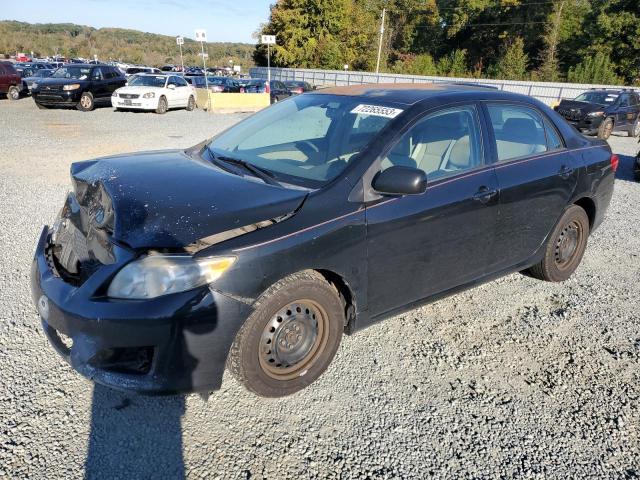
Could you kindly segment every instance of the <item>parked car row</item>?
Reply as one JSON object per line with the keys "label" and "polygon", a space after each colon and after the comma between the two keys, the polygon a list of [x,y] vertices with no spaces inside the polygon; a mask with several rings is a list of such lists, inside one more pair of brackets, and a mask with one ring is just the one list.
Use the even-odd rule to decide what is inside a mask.
{"label": "parked car row", "polygon": [[82,111],[91,111],[97,105],[110,103],[116,110],[135,109],[148,110],[164,113],[172,108],[185,108],[191,111],[196,105],[196,88],[208,88],[211,92],[226,93],[269,93],[273,104],[295,95],[314,90],[308,82],[254,79],[248,78],[240,79],[227,76],[197,75],[166,71],[150,67],[131,67],[124,71],[117,66],[97,63],[69,63],[55,69],[44,63],[22,63],[0,62],[0,94],[6,94],[9,99],[16,100],[22,95],[30,94],[39,108],[43,109],[60,106],[74,107]]}

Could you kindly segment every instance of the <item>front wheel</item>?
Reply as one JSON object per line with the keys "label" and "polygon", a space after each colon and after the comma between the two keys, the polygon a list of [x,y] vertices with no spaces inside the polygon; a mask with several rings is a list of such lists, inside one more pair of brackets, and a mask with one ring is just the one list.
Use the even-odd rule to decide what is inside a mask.
{"label": "front wheel", "polygon": [[89,92],[84,92],[81,96],[79,101],[77,105],[77,109],[84,112],[92,111],[95,106],[93,95]]}
{"label": "front wheel", "polygon": [[7,98],[10,100],[14,101],[19,99],[20,97],[20,91],[18,87],[14,85],[15,86],[10,86],[7,92]]}
{"label": "front wheel", "polygon": [[158,105],[156,109],[156,113],[159,114],[164,114],[167,112],[168,108],[168,104],[166,99],[163,95],[158,101]]}
{"label": "front wheel", "polygon": [[607,117],[601,124],[598,129],[597,137],[606,140],[610,137],[614,127],[613,119]]}
{"label": "front wheel", "polygon": [[636,138],[640,136],[640,116],[639,116],[634,123],[629,132],[629,136]]}
{"label": "front wheel", "polygon": [[526,272],[537,279],[554,282],[560,282],[568,279],[578,267],[585,252],[590,228],[588,216],[582,208],[576,205],[572,205],[565,212],[548,238],[543,259]]}
{"label": "front wheel", "polygon": [[315,271],[304,271],[292,275],[271,286],[257,301],[255,310],[242,326],[235,339],[227,359],[227,368],[238,381],[255,394],[266,397],[280,397],[292,394],[311,384],[325,371],[334,357],[342,337],[345,317],[343,303],[336,289]]}

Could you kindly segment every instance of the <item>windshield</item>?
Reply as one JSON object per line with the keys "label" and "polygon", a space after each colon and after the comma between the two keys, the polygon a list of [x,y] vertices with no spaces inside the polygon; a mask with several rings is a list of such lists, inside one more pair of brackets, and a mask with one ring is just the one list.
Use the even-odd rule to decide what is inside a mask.
{"label": "windshield", "polygon": [[164,87],[167,77],[162,75],[156,76],[148,76],[136,76],[129,80],[128,85],[131,86],[136,86],[159,87]]}
{"label": "windshield", "polygon": [[46,77],[51,76],[53,72],[50,70],[40,70],[36,72],[34,76],[39,77]]}
{"label": "windshield", "polygon": [[52,77],[55,78],[62,78],[84,80],[88,78],[91,71],[91,67],[78,67],[72,66],[70,67],[62,67],[55,71]]}
{"label": "windshield", "polygon": [[575,102],[576,101],[591,103],[602,105],[612,104],[619,98],[619,94],[615,92],[591,91],[593,92],[586,92],[582,94],[575,98]]}
{"label": "windshield", "polygon": [[295,97],[265,109],[223,133],[212,141],[208,147],[218,156],[239,159],[271,172],[284,181],[318,187],[338,176],[364,147],[396,116],[403,111],[392,106],[376,104],[369,106],[369,101],[354,97],[318,94]]}

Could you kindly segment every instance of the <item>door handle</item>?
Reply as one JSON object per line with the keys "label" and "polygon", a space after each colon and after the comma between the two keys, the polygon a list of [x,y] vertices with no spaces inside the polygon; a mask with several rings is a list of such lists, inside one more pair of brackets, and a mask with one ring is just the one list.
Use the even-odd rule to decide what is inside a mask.
{"label": "door handle", "polygon": [[487,204],[493,197],[497,195],[498,191],[495,189],[491,189],[485,186],[481,186],[476,194],[474,194],[473,199],[482,203]]}
{"label": "door handle", "polygon": [[569,167],[565,165],[563,165],[559,171],[558,174],[561,178],[566,180],[567,179],[571,176],[574,171],[574,169]]}

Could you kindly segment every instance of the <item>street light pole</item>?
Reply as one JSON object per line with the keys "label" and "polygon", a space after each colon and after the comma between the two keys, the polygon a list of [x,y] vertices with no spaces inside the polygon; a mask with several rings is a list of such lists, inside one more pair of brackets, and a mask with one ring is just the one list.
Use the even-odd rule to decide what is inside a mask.
{"label": "street light pole", "polygon": [[377,58],[376,70],[376,74],[380,73],[379,72],[379,70],[381,55],[383,38],[384,30],[384,25],[386,10],[387,9],[383,8],[381,24],[380,31],[379,44]]}
{"label": "street light pole", "polygon": [[180,42],[179,46],[180,50],[181,62],[181,72],[184,73],[184,65],[182,49],[182,45]]}

